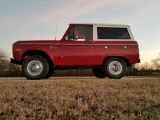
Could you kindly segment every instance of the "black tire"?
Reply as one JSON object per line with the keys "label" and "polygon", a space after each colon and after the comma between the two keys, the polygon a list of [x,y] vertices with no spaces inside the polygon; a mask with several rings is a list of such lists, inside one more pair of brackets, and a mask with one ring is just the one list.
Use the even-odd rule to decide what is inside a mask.
{"label": "black tire", "polygon": [[122,78],[125,74],[127,69],[125,61],[122,59],[117,57],[114,57],[107,59],[105,62],[103,67],[105,75],[110,78],[113,79],[118,79]]}
{"label": "black tire", "polygon": [[44,57],[38,55],[35,55],[31,56],[25,59],[23,63],[22,64],[22,71],[26,78],[31,80],[35,80],[42,79],[46,76],[49,70],[49,65],[47,61]]}
{"label": "black tire", "polygon": [[54,71],[53,66],[49,66],[49,70],[47,74],[44,78],[48,79],[49,78],[51,77]]}
{"label": "black tire", "polygon": [[106,76],[103,71],[103,67],[96,67],[94,68],[93,69],[93,75],[97,77],[98,78],[105,78]]}

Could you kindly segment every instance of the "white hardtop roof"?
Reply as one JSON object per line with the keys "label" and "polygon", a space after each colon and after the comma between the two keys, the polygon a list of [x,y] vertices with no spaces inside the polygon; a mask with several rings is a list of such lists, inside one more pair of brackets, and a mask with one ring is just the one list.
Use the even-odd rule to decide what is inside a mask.
{"label": "white hardtop roof", "polygon": [[112,26],[117,27],[115,26],[119,27],[123,27],[121,26],[126,27],[131,27],[129,25],[123,24],[113,24],[99,23],[71,23],[71,24],[84,25],[90,25],[103,26]]}

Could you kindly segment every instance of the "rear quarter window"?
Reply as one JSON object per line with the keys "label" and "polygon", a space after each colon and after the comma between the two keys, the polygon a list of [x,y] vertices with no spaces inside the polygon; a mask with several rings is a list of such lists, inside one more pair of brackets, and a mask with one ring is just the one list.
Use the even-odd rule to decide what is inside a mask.
{"label": "rear quarter window", "polygon": [[97,27],[97,35],[98,39],[130,39],[130,38],[127,28],[118,28],[104,27]]}

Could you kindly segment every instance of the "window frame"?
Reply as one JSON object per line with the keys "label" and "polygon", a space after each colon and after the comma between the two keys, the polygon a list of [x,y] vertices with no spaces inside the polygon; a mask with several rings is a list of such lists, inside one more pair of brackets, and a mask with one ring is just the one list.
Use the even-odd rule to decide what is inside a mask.
{"label": "window frame", "polygon": [[[74,29],[74,27],[79,26],[90,26],[91,28],[91,39],[90,40],[88,39],[84,39],[84,41],[93,41],[93,25],[79,24],[73,24],[73,26],[72,24],[65,35],[65,39],[69,33],[72,29]],[[79,40],[66,40],[69,41],[81,41]],[[74,35],[74,30],[73,32]]]}
{"label": "window frame", "polygon": [[[93,28],[93,41],[134,41],[134,38],[130,28],[130,26],[119,26],[121,25],[118,26],[114,25],[116,26],[106,25],[94,25]],[[97,32],[98,28],[98,27],[102,27],[115,28],[126,28],[128,32],[130,39],[98,39],[98,30]]]}
{"label": "window frame", "polygon": [[98,39],[130,39],[130,36],[128,31],[127,28],[120,28],[106,27],[97,27],[97,35]]}

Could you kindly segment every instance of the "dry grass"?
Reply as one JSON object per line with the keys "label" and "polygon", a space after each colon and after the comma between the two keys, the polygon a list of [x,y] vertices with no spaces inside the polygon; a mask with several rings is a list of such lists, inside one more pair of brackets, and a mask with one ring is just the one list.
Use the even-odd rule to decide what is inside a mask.
{"label": "dry grass", "polygon": [[35,81],[19,80],[0,80],[0,120],[7,120],[5,119],[14,120],[23,120],[27,119],[36,120],[38,119],[43,120],[49,120],[53,119],[58,120],[90,120],[94,119],[99,120],[146,120],[150,119],[156,120],[160,119],[160,78],[151,78],[126,77],[120,80],[99,79],[93,78],[78,78],[52,78],[48,80]]}

